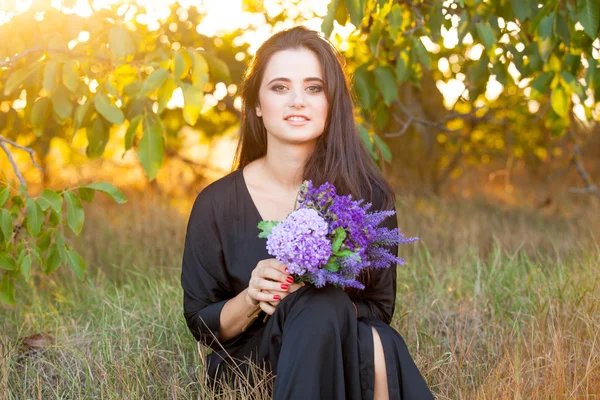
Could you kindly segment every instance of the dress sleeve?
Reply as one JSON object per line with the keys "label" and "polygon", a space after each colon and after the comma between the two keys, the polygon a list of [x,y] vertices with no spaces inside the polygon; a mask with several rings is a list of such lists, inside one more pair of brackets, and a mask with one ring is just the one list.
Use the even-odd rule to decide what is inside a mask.
{"label": "dress sleeve", "polygon": [[184,308],[184,315],[189,329],[196,339],[204,344],[216,350],[221,349],[218,344],[220,329],[220,313],[226,301],[232,297],[219,233],[213,205],[213,198],[201,192],[194,202],[187,227],[182,265],[181,282],[184,294],[183,304]]}
{"label": "dress sleeve", "polygon": [[[358,318],[362,317],[379,319],[390,325],[395,308],[396,288],[397,265],[395,264],[387,268],[370,270],[371,278],[370,284],[361,292],[360,299],[355,302],[358,313]],[[397,218],[397,214],[384,219],[379,226],[393,229],[398,227]],[[386,246],[394,256],[398,257],[398,245]],[[373,212],[378,208],[372,207]],[[396,211],[395,205],[393,210]]]}

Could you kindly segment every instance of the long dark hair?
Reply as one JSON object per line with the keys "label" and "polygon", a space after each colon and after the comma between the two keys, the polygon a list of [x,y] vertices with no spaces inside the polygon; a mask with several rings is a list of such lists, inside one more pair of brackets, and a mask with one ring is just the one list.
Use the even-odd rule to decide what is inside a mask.
{"label": "long dark hair", "polygon": [[391,209],[395,202],[394,192],[361,141],[354,118],[354,102],[344,70],[345,61],[343,57],[328,40],[322,37],[318,33],[303,26],[297,26],[275,34],[262,44],[245,72],[241,87],[242,106],[240,136],[233,164],[233,171],[242,168],[251,162],[266,155],[267,147],[267,133],[262,121],[256,114],[259,90],[268,61],[278,51],[303,48],[312,51],[320,61],[328,104],[328,114],[323,134],[318,138],[315,150],[304,166],[303,179],[311,179],[316,186],[328,181],[336,187],[338,194],[352,194],[353,198],[373,202],[373,208]]}

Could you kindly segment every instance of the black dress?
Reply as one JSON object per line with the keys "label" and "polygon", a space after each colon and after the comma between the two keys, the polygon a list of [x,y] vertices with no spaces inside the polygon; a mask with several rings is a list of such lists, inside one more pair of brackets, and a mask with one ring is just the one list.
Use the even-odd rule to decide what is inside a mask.
{"label": "black dress", "polygon": [[[389,326],[394,311],[396,288],[396,268],[371,271],[372,283],[357,295],[351,297],[341,289],[330,286],[318,289],[311,285],[304,286],[283,299],[267,322],[263,323],[264,312],[245,332],[236,337],[219,343],[220,313],[225,303],[247,287],[252,271],[260,260],[271,258],[266,249],[266,239],[258,237],[257,223],[262,219],[250,195],[241,168],[208,185],[196,198],[188,224],[183,259],[181,280],[184,293],[184,313],[189,329],[197,340],[215,351],[207,357],[207,374],[213,380],[230,378],[232,369],[246,373],[247,359],[268,368],[276,376],[273,395],[274,399],[372,399],[374,388],[374,351],[372,327],[377,329],[384,350],[390,399],[433,399],[432,395],[412,359],[400,334]],[[397,227],[397,218],[389,217],[381,224],[390,228]],[[371,210],[380,209],[381,195],[375,194]],[[356,304],[358,319],[352,303]]]}

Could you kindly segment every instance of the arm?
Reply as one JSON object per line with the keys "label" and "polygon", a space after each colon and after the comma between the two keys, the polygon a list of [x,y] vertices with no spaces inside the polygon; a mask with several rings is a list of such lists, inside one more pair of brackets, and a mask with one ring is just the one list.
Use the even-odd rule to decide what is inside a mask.
{"label": "arm", "polygon": [[[395,308],[397,265],[393,264],[388,268],[379,269],[370,271],[371,277],[371,282],[361,294],[360,299],[355,302],[358,318],[362,317],[379,319],[390,325]],[[397,218],[397,214],[385,219],[379,226],[393,229],[398,227]],[[398,255],[398,245],[387,247],[395,257]]]}
{"label": "arm", "polygon": [[[233,336],[229,325],[232,315],[226,313],[223,326],[221,323],[222,311],[231,299],[233,305],[239,305],[245,291],[232,299],[233,294],[229,284],[229,280],[223,255],[221,242],[211,197],[205,193],[200,193],[193,206],[187,228],[182,265],[181,283],[184,293],[184,314],[188,327],[195,338],[203,344],[214,349],[220,349],[217,339],[221,343]],[[240,308],[239,312],[240,316],[243,312]]]}

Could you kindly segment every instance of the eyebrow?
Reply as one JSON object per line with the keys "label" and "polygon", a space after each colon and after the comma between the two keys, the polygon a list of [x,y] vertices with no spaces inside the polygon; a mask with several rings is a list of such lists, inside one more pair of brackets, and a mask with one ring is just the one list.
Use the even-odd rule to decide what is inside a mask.
{"label": "eyebrow", "polygon": [[[317,77],[309,77],[304,79],[304,82],[313,81],[317,81],[323,84],[324,82],[321,78]],[[275,81],[280,81],[291,82],[291,79],[282,77],[278,77],[271,80],[267,85],[268,85]]]}

